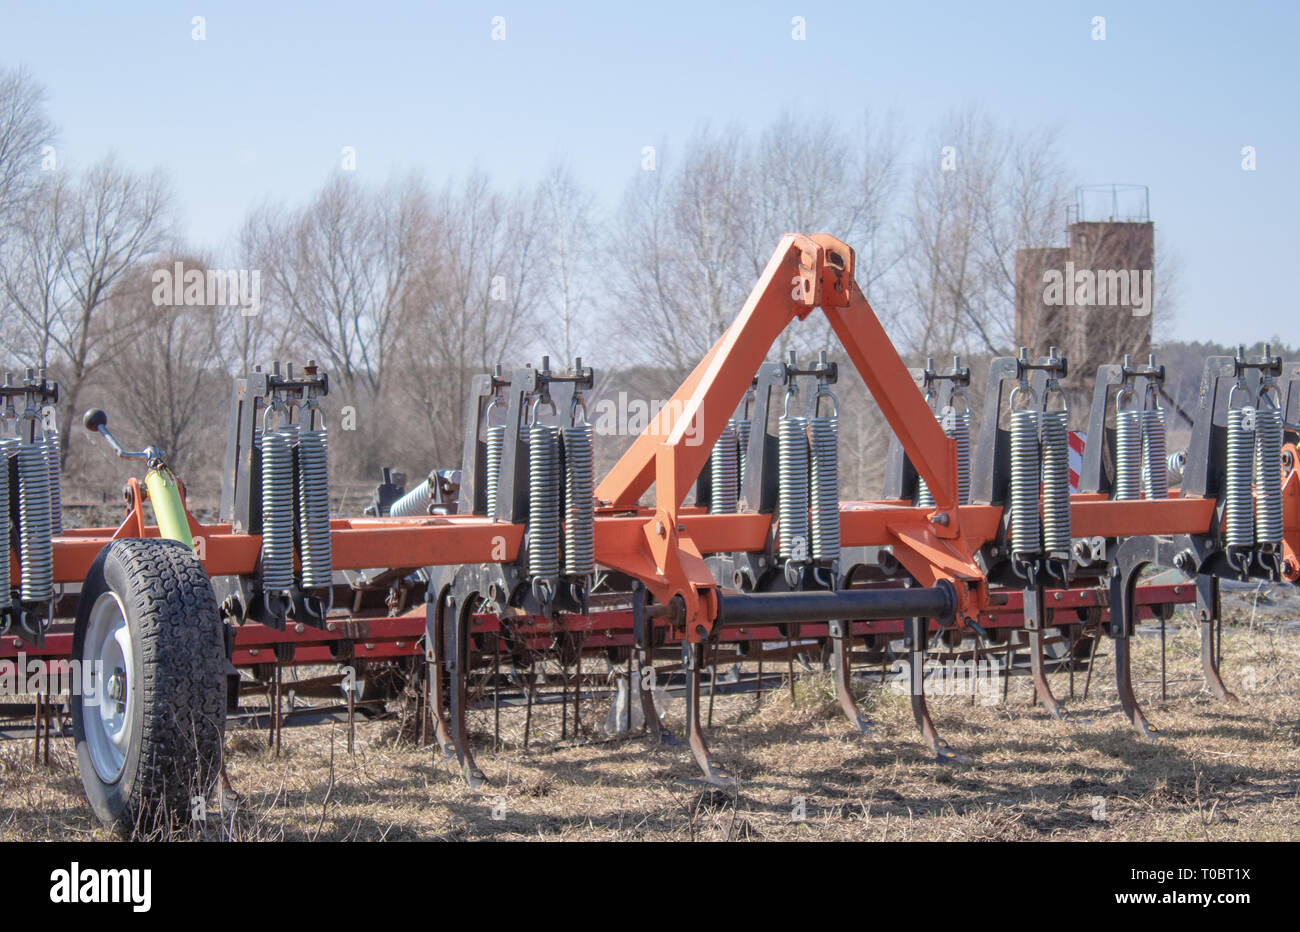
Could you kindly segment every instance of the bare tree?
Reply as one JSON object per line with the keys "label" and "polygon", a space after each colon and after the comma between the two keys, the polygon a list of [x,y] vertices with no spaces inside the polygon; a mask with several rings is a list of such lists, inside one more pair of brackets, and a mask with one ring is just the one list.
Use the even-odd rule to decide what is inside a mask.
{"label": "bare tree", "polygon": [[327,366],[336,387],[335,404],[351,406],[358,415],[343,440],[346,469],[372,468],[384,428],[378,416],[392,356],[424,265],[431,218],[427,192],[414,176],[372,190],[342,172],[332,177],[302,210],[288,212],[265,206],[254,213],[244,226],[244,253],[263,278],[265,319],[238,321],[240,363],[246,367],[259,352],[293,350],[303,359],[318,358]]}
{"label": "bare tree", "polygon": [[269,299],[280,306],[289,317],[302,345],[312,354],[321,354],[342,386],[350,393],[377,397],[383,388],[385,355],[401,322],[403,295],[416,267],[412,247],[428,214],[422,189],[414,181],[401,188],[392,185],[375,195],[359,182],[340,173],[333,177],[303,210],[276,218],[272,212],[261,215],[261,241],[252,256],[267,277]]}
{"label": "bare tree", "polygon": [[473,374],[516,359],[523,351],[536,348],[537,313],[543,299],[542,271],[548,258],[544,240],[546,225],[540,214],[543,200],[528,190],[506,195],[493,190],[485,176],[475,173],[460,184],[447,183],[433,198],[433,219],[423,251],[426,258],[410,300],[411,314],[398,348],[405,375],[391,406],[419,416],[413,420],[413,432],[402,453],[406,457],[424,457],[410,468],[421,470],[435,464],[450,465],[459,457],[464,393]]}
{"label": "bare tree", "polygon": [[183,474],[219,462],[225,434],[217,414],[225,408],[227,381],[219,360],[222,309],[204,304],[156,306],[152,300],[152,269],[155,265],[168,270],[178,261],[188,270],[205,271],[210,265],[202,259],[177,253],[133,271],[114,292],[107,305],[108,318],[121,313],[125,326],[137,328],[138,338],[125,345],[107,361],[103,376],[113,387],[114,408],[122,414],[133,435],[165,449],[171,465]]}
{"label": "bare tree", "polygon": [[51,174],[44,177],[33,193],[23,204],[3,251],[3,262],[0,266],[0,297],[6,310],[2,333],[6,356],[14,361],[44,369],[49,368],[57,351],[54,338],[58,322],[67,311],[72,297],[66,283],[68,260],[70,217],[76,210],[76,195],[65,175]]}
{"label": "bare tree", "polygon": [[650,361],[680,372],[694,365],[729,324],[745,294],[738,283],[746,255],[737,212],[746,202],[743,156],[737,151],[743,136],[737,129],[718,136],[706,130],[697,133],[686,145],[678,162],[661,153],[656,170],[643,172],[628,186],[615,226],[613,253],[625,258],[616,288],[625,346]]}
{"label": "bare tree", "polygon": [[929,146],[914,168],[911,201],[905,223],[906,256],[902,271],[899,327],[906,349],[940,356],[952,353],[1001,352],[1012,348],[1015,338],[1014,303],[1016,249],[1049,245],[1057,236],[1068,196],[1065,177],[1052,133],[1019,134],[1000,126],[975,107],[949,114],[933,134]]}
{"label": "bare tree", "polygon": [[17,357],[30,365],[47,366],[61,384],[63,417],[60,432],[64,460],[68,455],[72,421],[83,388],[95,373],[138,335],[133,319],[125,310],[108,319],[104,312],[107,302],[130,271],[154,257],[171,232],[171,195],[165,179],[158,173],[138,176],[109,157],[84,173],[74,184],[57,179],[42,185],[25,219],[16,261],[4,263],[4,291],[25,337],[15,348]]}
{"label": "bare tree", "polygon": [[594,300],[596,233],[594,222],[594,201],[589,192],[583,189],[568,166],[556,165],[550,170],[540,186],[540,214],[546,239],[542,244],[546,258],[546,306],[554,315],[545,330],[557,329],[560,354],[565,361],[571,361],[575,352],[574,331],[584,319]]}
{"label": "bare tree", "polygon": [[[686,144],[680,160],[666,159],[658,171],[643,173],[628,186],[614,236],[619,254],[628,257],[619,289],[624,329],[648,359],[681,371],[694,364],[730,323],[763,270],[780,236],[790,232],[829,232],[856,246],[860,245],[859,279],[864,290],[873,291],[897,259],[886,234],[898,173],[898,143],[892,121],[873,121],[868,113],[851,134],[828,119],[809,119],[787,112],[754,139],[735,129],[719,134],[701,130]],[[783,336],[779,349],[817,349],[828,344],[829,329],[817,321]]]}
{"label": "bare tree", "polygon": [[33,187],[42,147],[51,143],[55,130],[45,114],[46,93],[24,68],[0,70],[0,227],[4,226],[19,208]]}

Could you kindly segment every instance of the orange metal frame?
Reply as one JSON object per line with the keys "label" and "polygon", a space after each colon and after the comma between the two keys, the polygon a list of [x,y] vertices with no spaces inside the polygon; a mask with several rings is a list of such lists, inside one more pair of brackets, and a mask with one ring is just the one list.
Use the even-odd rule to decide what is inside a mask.
{"label": "orange metal frame", "polygon": [[[901,501],[841,502],[841,539],[844,546],[890,546],[904,568],[924,586],[946,580],[955,587],[958,619],[975,618],[988,604],[987,581],[973,558],[976,550],[997,537],[1001,507],[957,504],[956,453],[853,277],[854,251],[834,237],[790,234],[783,238],[738,317],[599,485],[595,543],[598,563],[640,579],[661,604],[681,600],[687,639],[707,638],[717,615],[717,585],[703,558],[707,553],[763,550],[774,518],[764,514],[710,515],[683,502],[725,425],[741,401],[776,339],[788,325],[820,306],[937,504],[929,510]],[[391,568],[515,561],[525,528],[479,515],[407,518],[339,519],[331,521],[333,561],[337,569]],[[1072,528],[1075,537],[1117,537],[1208,532],[1213,522],[1214,500],[1173,496],[1163,501],[1111,501],[1100,495],[1072,496]],[[117,529],[68,530],[55,541],[54,574],[57,583],[81,582],[106,540],[159,534],[145,523],[143,489],[131,479],[129,514]],[[201,525],[190,516],[191,531],[209,576],[255,574],[261,543],[260,536],[234,533],[228,524]],[[1287,579],[1300,578],[1300,477],[1292,471],[1283,486]],[[654,484],[654,505],[638,504]],[[9,575],[19,575],[15,559]]]}

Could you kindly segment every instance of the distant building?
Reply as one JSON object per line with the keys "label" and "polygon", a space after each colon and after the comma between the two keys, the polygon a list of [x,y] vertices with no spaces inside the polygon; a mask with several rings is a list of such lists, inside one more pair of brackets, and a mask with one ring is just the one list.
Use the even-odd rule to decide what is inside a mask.
{"label": "distant building", "polygon": [[1146,186],[1110,186],[1076,189],[1076,201],[1067,218],[1067,246],[1023,249],[1016,253],[1016,344],[1029,347],[1035,355],[1046,353],[1049,346],[1057,346],[1069,358],[1071,403],[1088,403],[1099,364],[1119,361],[1127,353],[1144,360],[1151,347],[1152,319],[1154,315],[1154,225],[1150,222]]}

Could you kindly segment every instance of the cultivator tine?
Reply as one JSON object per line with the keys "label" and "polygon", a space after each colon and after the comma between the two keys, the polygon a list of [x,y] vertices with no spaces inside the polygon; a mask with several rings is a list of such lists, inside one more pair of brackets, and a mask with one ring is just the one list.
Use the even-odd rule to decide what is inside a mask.
{"label": "cultivator tine", "polygon": [[733,788],[736,784],[735,779],[715,764],[711,758],[700,721],[700,702],[701,678],[705,644],[684,642],[682,646],[682,666],[688,677],[686,692],[686,717],[688,725],[689,742],[694,758],[702,771],[708,784],[725,788]]}
{"label": "cultivator tine", "polygon": [[714,705],[716,690],[717,666],[717,649],[715,645],[712,661],[709,667],[709,697],[706,723],[708,728],[713,728],[713,721]]}
{"label": "cultivator tine", "polygon": [[1130,636],[1125,635],[1116,636],[1114,646],[1117,689],[1122,710],[1137,730],[1143,737],[1153,740],[1162,739],[1162,734],[1149,723],[1134,693],[1131,676]]}
{"label": "cultivator tine", "polygon": [[574,740],[581,740],[581,692],[583,683],[582,655],[580,646],[575,667],[574,706]]}
{"label": "cultivator tine", "polygon": [[347,744],[347,750],[349,755],[354,755],[355,751],[355,727],[356,723],[355,716],[355,685],[347,690],[347,715],[348,719]]}
{"label": "cultivator tine", "polygon": [[1139,733],[1147,739],[1160,740],[1163,735],[1147,719],[1133,690],[1131,663],[1131,639],[1136,617],[1135,593],[1137,580],[1142,570],[1158,552],[1158,548],[1142,538],[1130,538],[1121,545],[1110,587],[1111,634],[1114,641],[1115,669],[1116,683],[1121,709]]}
{"label": "cultivator tine", "polygon": [[429,728],[431,717],[429,698],[432,689],[430,671],[430,663],[422,650],[420,657],[420,671],[418,683],[419,693],[417,699],[417,709],[420,717],[419,734],[419,746],[423,748],[429,745]]}
{"label": "cultivator tine", "polygon": [[787,675],[789,683],[789,688],[790,700],[792,707],[796,702],[794,662],[794,627],[792,624],[789,634],[789,638],[787,642],[786,658],[787,662]]}
{"label": "cultivator tine", "polygon": [[447,626],[445,616],[450,596],[438,600],[437,605],[430,605],[432,656],[428,661],[432,674],[427,695],[434,724],[434,736],[440,750],[445,757],[458,758],[457,750],[451,736],[451,717],[447,707],[447,698],[451,690],[451,675],[448,665],[449,660]]}
{"label": "cultivator tine", "polygon": [[851,621],[831,621],[830,625],[831,649],[831,661],[838,703],[847,720],[863,735],[871,733],[871,725],[862,716],[853,695],[851,685],[851,668],[852,638],[850,634]]}
{"label": "cultivator tine", "polygon": [[1202,576],[1197,579],[1197,611],[1200,633],[1200,652],[1201,666],[1206,686],[1220,701],[1237,702],[1239,698],[1228,689],[1222,680],[1220,671],[1221,629],[1220,584],[1218,578]]}
{"label": "cultivator tine", "polygon": [[1161,685],[1161,701],[1167,701],[1167,655],[1166,632],[1166,620],[1162,615],[1160,619]]}
{"label": "cultivator tine", "polygon": [[929,711],[924,692],[924,672],[928,619],[922,618],[911,618],[906,621],[905,627],[910,666],[910,697],[913,716],[925,742],[940,763],[966,763],[968,759],[953,750],[947,742],[939,736]]}
{"label": "cultivator tine", "polygon": [[498,750],[500,745],[500,646],[497,639],[493,637],[492,641],[493,657],[493,723],[494,727],[493,734],[493,748],[494,752]]}
{"label": "cultivator tine", "polygon": [[469,627],[472,614],[472,602],[467,602],[462,607],[455,621],[447,627],[452,639],[448,654],[453,664],[451,672],[451,709],[452,743],[467,785],[472,789],[478,789],[488,781],[476,764],[469,739],[466,714],[467,710],[469,669]]}
{"label": "cultivator tine", "polygon": [[[644,588],[637,584],[633,589],[632,630],[633,648],[629,658],[629,677],[627,701],[627,732],[631,732],[631,701],[632,675],[637,676],[645,725],[652,740],[657,745],[676,747],[681,744],[669,729],[663,724],[655,704],[653,692],[657,680],[653,663],[652,634],[652,619],[647,617],[644,593]],[[635,662],[635,674],[631,671]]]}
{"label": "cultivator tine", "polygon": [[43,718],[42,705],[42,694],[38,691],[35,695],[35,699],[33,719],[33,763],[36,764],[40,762],[41,747],[41,727]]}
{"label": "cultivator tine", "polygon": [[530,671],[526,681],[526,706],[523,747],[526,752],[529,748],[535,688],[536,684],[536,671]]}
{"label": "cultivator tine", "polygon": [[278,657],[275,664],[275,705],[274,716],[275,738],[274,755],[278,758],[281,752],[281,738],[283,719],[282,713],[283,707],[282,700],[283,670]]}
{"label": "cultivator tine", "polygon": [[1088,696],[1091,678],[1095,662],[1097,646],[1100,640],[1100,631],[1093,633],[1090,646],[1088,667],[1086,672],[1085,681],[1081,697],[1081,701],[1086,702]]}
{"label": "cultivator tine", "polygon": [[1053,717],[1064,722],[1070,717],[1054,696],[1047,680],[1043,647],[1044,593],[1041,587],[1032,586],[1023,590],[1023,604],[1024,622],[1028,640],[1033,686],[1033,702],[1046,708]]}

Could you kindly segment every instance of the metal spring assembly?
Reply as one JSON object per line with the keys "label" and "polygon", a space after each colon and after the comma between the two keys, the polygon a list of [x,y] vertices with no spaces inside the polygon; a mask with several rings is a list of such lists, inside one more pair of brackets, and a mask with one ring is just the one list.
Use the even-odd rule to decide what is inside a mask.
{"label": "metal spring assembly", "polygon": [[749,412],[749,406],[755,397],[752,387],[746,395],[745,409],[745,416],[734,419],[738,450],[738,485],[743,487],[752,421]]}
{"label": "metal spring assembly", "polygon": [[787,411],[779,418],[778,437],[778,505],[779,527],[778,554],[782,559],[799,561],[806,560],[808,555],[809,521],[809,456],[807,436],[807,418],[788,414],[788,410],[793,391],[786,396]]}
{"label": "metal spring assembly", "polygon": [[[811,547],[813,559],[820,561],[834,561],[840,557],[839,489],[838,482],[838,406],[834,395],[829,390],[822,388],[814,399],[812,416],[808,418],[811,453]],[[818,400],[823,397],[830,398],[832,409],[829,415],[817,414]]]}
{"label": "metal spring assembly", "polygon": [[[1256,410],[1251,404],[1232,406],[1231,396],[1227,415],[1225,516],[1225,542],[1231,548],[1248,548],[1254,545],[1253,498],[1252,482],[1255,454],[1255,432]],[[1232,393],[1243,390],[1244,386],[1236,386]]]}
{"label": "metal spring assembly", "polygon": [[1282,474],[1283,413],[1277,399],[1275,386],[1261,391],[1255,417],[1254,486],[1257,492],[1255,516],[1255,534],[1258,544],[1271,551],[1280,550],[1284,533],[1281,494]]}
{"label": "metal spring assembly", "polygon": [[288,410],[282,404],[266,408],[260,440],[262,496],[262,579],[266,595],[280,595],[288,593],[293,586],[294,492],[293,434],[297,427],[285,422],[271,428],[269,421],[272,411],[287,422]]}
{"label": "metal spring assembly", "polygon": [[388,515],[392,517],[407,517],[427,514],[429,506],[433,498],[433,489],[432,482],[429,478],[425,478],[413,489],[409,491],[393,502],[388,511]]}
{"label": "metal spring assembly", "polygon": [[[971,413],[968,406],[959,410],[949,405],[938,415],[937,419],[945,435],[954,440],[957,452],[958,480],[958,504],[968,504],[971,484],[971,444],[970,437]],[[916,506],[931,508],[936,504],[925,480],[918,476]]]}
{"label": "metal spring assembly", "polygon": [[332,561],[330,528],[327,433],[322,415],[313,398],[303,406],[297,440],[299,487],[299,529],[302,588],[311,590],[332,585]]}
{"label": "metal spring assembly", "polygon": [[[1043,411],[1040,416],[1043,500],[1042,534],[1044,552],[1067,559],[1071,551],[1071,510],[1070,503],[1068,429],[1069,413],[1061,394],[1062,408]],[[1048,391],[1060,394],[1059,387],[1053,385]]]}
{"label": "metal spring assembly", "polygon": [[579,421],[563,428],[565,471],[564,502],[564,572],[569,575],[588,575],[595,571],[594,496],[594,459],[592,426],[585,421],[585,416]]}
{"label": "metal spring assembly", "polygon": [[19,441],[17,451],[20,533],[21,599],[26,602],[43,602],[52,598],[53,564],[49,471],[45,456],[45,444],[42,438]]}
{"label": "metal spring assembly", "polygon": [[488,517],[494,517],[496,512],[501,462],[506,436],[506,425],[490,425],[486,432],[486,509]]}
{"label": "metal spring assembly", "polygon": [[710,514],[731,514],[737,511],[739,488],[739,448],[734,418],[725,426],[714,447],[710,460]]}
{"label": "metal spring assembly", "polygon": [[[10,581],[10,537],[8,532],[10,520],[9,473],[9,460],[16,454],[17,440],[12,438],[0,438],[0,531],[0,580],[0,613],[4,613],[11,608],[12,600]],[[0,631],[7,627],[7,618],[0,618]]]}
{"label": "metal spring assembly", "polygon": [[1169,475],[1165,417],[1152,391],[1149,405],[1142,413],[1142,441],[1141,474],[1142,492],[1147,499],[1160,500],[1168,498]]}
{"label": "metal spring assembly", "polygon": [[1126,387],[1116,395],[1116,420],[1114,494],[1114,500],[1135,500],[1140,498],[1142,485],[1143,435],[1143,412],[1134,406],[1134,391]]}
{"label": "metal spring assembly", "polygon": [[[1039,413],[1034,407],[1013,408],[1010,419],[1010,486],[1011,547],[1014,554],[1037,554],[1041,548],[1041,525],[1039,511],[1039,492],[1040,486]],[[1018,387],[1013,393],[1012,402],[1014,407],[1016,393],[1029,390]]]}
{"label": "metal spring assembly", "polygon": [[552,427],[538,422],[540,397],[533,410],[533,418],[529,433],[529,540],[528,561],[530,574],[539,577],[554,577],[560,573],[560,503],[561,475],[557,431]]}
{"label": "metal spring assembly", "polygon": [[[936,503],[925,479],[918,475],[915,505],[919,507],[933,508]],[[927,388],[925,399],[927,405],[933,410],[935,403],[933,391]],[[926,361],[927,378],[929,372],[933,367],[932,359]],[[942,415],[936,413],[935,417],[943,427]]]}
{"label": "metal spring assembly", "polygon": [[493,425],[491,421],[492,413],[500,404],[500,396],[495,393],[484,414],[486,455],[485,486],[486,514],[490,519],[495,517],[502,459],[506,437],[506,426],[502,424]]}
{"label": "metal spring assembly", "polygon": [[956,445],[958,474],[958,504],[968,504],[971,484],[971,411],[964,401],[964,395],[954,395],[954,400],[959,397],[963,400],[963,406],[959,408],[952,404],[945,410],[942,425],[945,434],[954,440]]}

